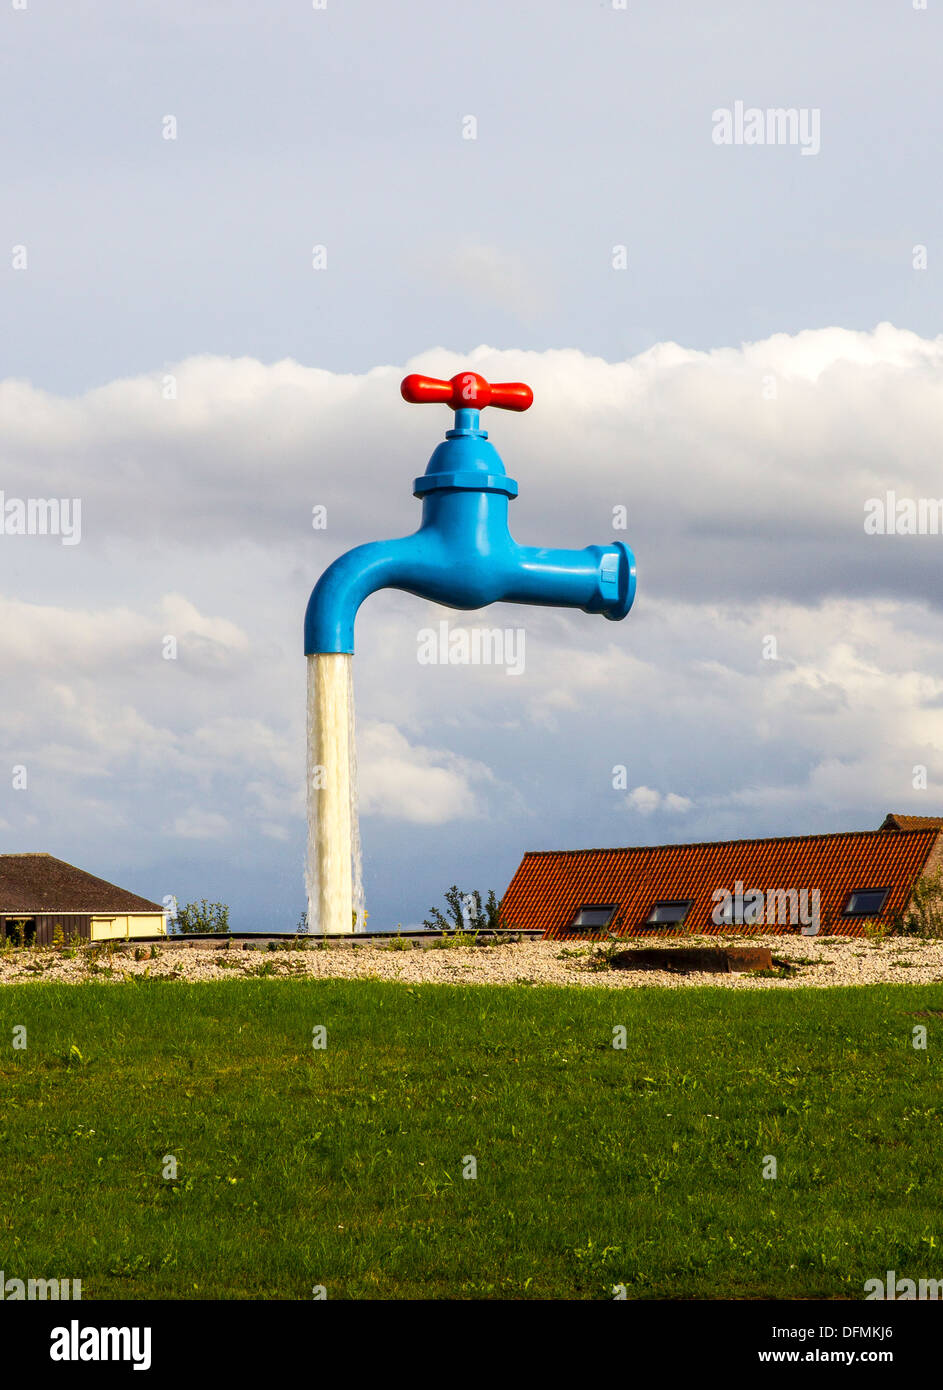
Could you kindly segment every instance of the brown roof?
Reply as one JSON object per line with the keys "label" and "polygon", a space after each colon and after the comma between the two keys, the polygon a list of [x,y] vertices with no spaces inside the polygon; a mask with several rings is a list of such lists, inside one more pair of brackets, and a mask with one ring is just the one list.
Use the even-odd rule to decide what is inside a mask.
{"label": "brown roof", "polygon": [[94,913],[163,912],[162,906],[127,891],[46,853],[0,854],[0,914],[65,912]]}
{"label": "brown roof", "polygon": [[880,828],[882,830],[896,830],[905,831],[923,829],[938,829],[943,828],[943,817],[900,815],[895,813],[888,813]]}
{"label": "brown roof", "polygon": [[654,928],[643,925],[655,902],[691,902],[680,931],[709,934],[729,932],[731,927],[714,924],[715,889],[733,891],[738,880],[745,891],[819,890],[822,931],[854,936],[862,932],[861,920],[842,917],[848,896],[854,889],[889,889],[880,918],[890,920],[902,912],[937,840],[937,828],[892,833],[873,831],[650,847],[526,853],[502,902],[506,923],[522,929],[543,929],[546,937],[565,935],[581,906],[592,904],[618,905],[611,930],[620,935],[650,934]]}

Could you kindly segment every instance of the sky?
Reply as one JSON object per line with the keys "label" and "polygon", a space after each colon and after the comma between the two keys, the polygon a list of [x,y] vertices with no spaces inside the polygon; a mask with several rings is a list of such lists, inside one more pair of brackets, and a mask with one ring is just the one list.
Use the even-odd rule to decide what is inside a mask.
{"label": "sky", "polygon": [[[78,498],[82,525],[75,535],[0,533],[0,851],[46,850],[148,897],[227,901],[234,929],[293,929],[304,906],[304,606],[322,569],[353,544],[412,532],[420,517],[411,486],[452,419],[444,406],[407,407],[397,389],[406,371],[528,381],[536,401],[525,415],[488,411],[482,421],[520,488],[510,525],[522,544],[575,547],[625,540],[638,556],[638,599],[626,621],[513,605],[462,615],[392,591],[371,596],[358,616],[355,676],[366,889],[371,928],[417,924],[450,885],[503,892],[524,851],[870,828],[889,810],[943,813],[943,670],[938,535],[874,534],[865,527],[874,499],[943,497],[939,443],[943,417],[938,150],[943,3],[640,3],[351,3],[21,3],[0,6],[0,106],[5,130],[0,187],[0,488],[5,502]],[[420,635],[441,622],[524,634],[524,668],[423,664]],[[743,110],[794,109],[800,138],[746,142]],[[737,127],[742,139],[722,144],[724,112]]]}

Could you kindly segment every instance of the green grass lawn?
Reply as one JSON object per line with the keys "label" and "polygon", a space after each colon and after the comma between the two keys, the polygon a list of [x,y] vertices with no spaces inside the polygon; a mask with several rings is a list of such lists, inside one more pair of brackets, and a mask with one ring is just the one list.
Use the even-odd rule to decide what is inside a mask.
{"label": "green grass lawn", "polygon": [[[863,1297],[863,1282],[892,1268],[902,1277],[943,1276],[943,1085],[943,986],[765,991],[414,986],[366,981],[261,981],[32,984],[0,990],[0,1267],[8,1278],[81,1277],[84,1298],[310,1298],[317,1284],[332,1298],[609,1297],[623,1283],[630,1297]],[[928,1028],[927,1051],[911,1046],[916,1024]],[[179,1162],[177,1182],[162,1177],[165,1154]],[[627,1050],[612,1047],[614,1025],[627,1027]],[[327,1028],[326,1050],[310,1045],[316,1024]],[[762,1178],[766,1154],[779,1161],[776,1180]],[[16,1025],[27,1027],[26,1051],[11,1046]],[[462,1178],[467,1155],[477,1159],[477,1179]]]}

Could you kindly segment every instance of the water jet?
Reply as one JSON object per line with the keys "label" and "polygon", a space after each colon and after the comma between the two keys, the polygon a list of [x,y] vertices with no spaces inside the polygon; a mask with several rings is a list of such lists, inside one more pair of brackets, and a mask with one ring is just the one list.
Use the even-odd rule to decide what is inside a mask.
{"label": "water jet", "polygon": [[360,861],[352,675],[355,616],[367,596],[383,588],[398,589],[457,610],[475,610],[496,602],[569,607],[617,621],[627,616],[636,594],[636,569],[632,551],[620,541],[573,550],[518,546],[508,527],[508,506],[519,490],[480,424],[480,411],[487,407],[524,412],[533,402],[532,390],[521,382],[491,384],[475,372],[462,372],[446,381],[411,373],[401,384],[402,398],[412,404],[442,403],[454,412],[453,426],[434,450],[424,474],[414,480],[413,493],[423,503],[420,527],[411,536],[359,545],[332,562],[310,595],[305,617],[304,646],[308,667],[308,729],[306,886],[309,930],[330,936],[364,929],[364,912]]}

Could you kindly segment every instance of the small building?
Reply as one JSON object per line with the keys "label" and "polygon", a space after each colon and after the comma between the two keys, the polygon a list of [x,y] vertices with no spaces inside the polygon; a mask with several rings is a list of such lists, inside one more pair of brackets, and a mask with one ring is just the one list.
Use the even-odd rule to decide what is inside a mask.
{"label": "small building", "polygon": [[889,814],[878,830],[663,846],[526,853],[501,904],[507,927],[542,930],[546,939],[580,936],[713,935],[805,932],[852,936],[864,935],[870,924],[891,924],[908,910],[917,880],[943,865],[943,817],[917,817]]}
{"label": "small building", "polygon": [[52,944],[58,928],[64,940],[98,941],[167,935],[163,907],[121,888],[44,852],[0,855],[0,937],[21,944]]}

